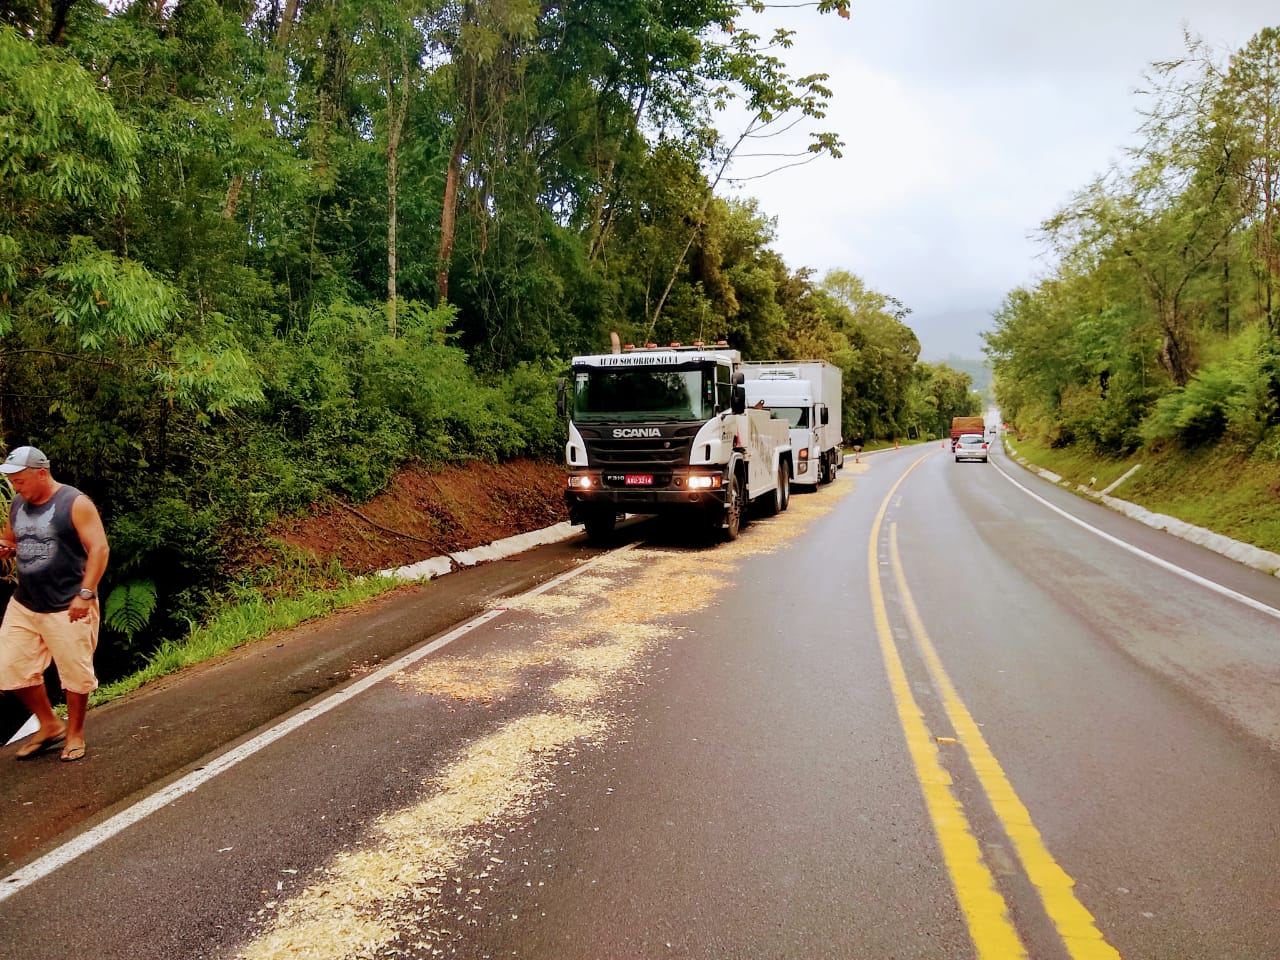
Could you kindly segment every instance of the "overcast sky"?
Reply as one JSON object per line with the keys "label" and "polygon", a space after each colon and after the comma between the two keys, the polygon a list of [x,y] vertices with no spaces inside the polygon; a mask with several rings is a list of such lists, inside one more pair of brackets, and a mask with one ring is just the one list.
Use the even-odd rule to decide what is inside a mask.
{"label": "overcast sky", "polygon": [[[850,20],[799,10],[786,15],[799,34],[787,58],[793,73],[828,72],[835,97],[820,128],[835,131],[845,142],[843,159],[826,159],[744,184],[737,191],[759,198],[763,212],[778,219],[777,249],[791,268],[849,269],[878,292],[896,297],[913,311],[907,321],[921,339],[923,359],[982,356],[980,334],[1010,289],[1033,284],[1046,266],[1033,235],[1039,225],[1118,158],[1141,121],[1135,91],[1153,61],[1175,59],[1185,52],[1184,28],[1216,48],[1235,51],[1263,27],[1280,25],[1280,5],[1273,0],[976,0],[961,4],[939,0],[852,0]],[[744,160],[730,175],[758,173]]]}

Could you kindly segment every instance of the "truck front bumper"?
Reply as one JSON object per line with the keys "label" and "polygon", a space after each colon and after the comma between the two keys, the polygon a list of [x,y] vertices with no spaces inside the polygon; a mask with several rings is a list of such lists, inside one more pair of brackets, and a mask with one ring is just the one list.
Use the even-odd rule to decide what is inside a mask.
{"label": "truck front bumper", "polygon": [[631,478],[648,477],[653,483],[628,482],[628,474],[597,471],[575,471],[568,478],[565,496],[571,523],[581,523],[586,514],[610,509],[614,512],[653,515],[690,511],[724,513],[730,491],[723,475],[703,472],[676,471],[667,476],[644,474],[629,474]]}

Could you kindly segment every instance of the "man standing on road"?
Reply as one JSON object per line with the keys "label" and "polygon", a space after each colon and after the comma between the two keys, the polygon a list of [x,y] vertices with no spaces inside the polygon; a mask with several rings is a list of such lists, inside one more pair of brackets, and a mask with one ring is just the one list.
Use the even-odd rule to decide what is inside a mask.
{"label": "man standing on road", "polygon": [[852,444],[855,454],[855,463],[860,462],[860,456],[864,443],[864,439],[861,431],[857,431],[852,438]]}
{"label": "man standing on road", "polygon": [[[84,724],[89,695],[98,686],[93,664],[100,618],[97,587],[108,563],[109,546],[101,518],[93,502],[81,491],[52,479],[48,458],[34,446],[21,446],[10,452],[0,469],[7,476],[15,492],[0,539],[0,558],[16,557],[18,583],[0,624],[0,689],[12,691],[41,724],[38,732],[15,754],[18,760],[30,759],[62,744],[61,761],[77,761],[85,755]],[[51,661],[56,664],[67,701],[67,721],[64,725],[55,714],[42,679]]]}

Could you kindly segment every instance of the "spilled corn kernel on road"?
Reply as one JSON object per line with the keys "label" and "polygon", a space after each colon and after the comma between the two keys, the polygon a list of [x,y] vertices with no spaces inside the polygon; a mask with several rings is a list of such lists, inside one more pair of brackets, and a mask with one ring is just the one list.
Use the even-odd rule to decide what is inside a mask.
{"label": "spilled corn kernel on road", "polygon": [[[413,806],[385,814],[372,825],[359,850],[343,854],[325,868],[316,883],[269,909],[275,913],[266,931],[238,955],[245,960],[305,957],[329,960],[379,951],[412,937],[419,949],[462,939],[472,918],[437,907],[438,899],[477,840],[477,832],[528,814],[538,794],[550,788],[549,766],[568,751],[600,745],[626,721],[609,706],[619,686],[637,682],[656,648],[677,639],[680,619],[715,602],[746,558],[778,549],[833,506],[835,496],[796,498],[783,518],[769,525],[756,524],[751,535],[711,550],[667,550],[643,545],[604,557],[554,591],[505,601],[503,609],[533,618],[544,640],[516,650],[473,657],[444,656],[397,677],[396,682],[422,696],[485,703],[506,699],[535,669],[547,682],[542,710],[514,718],[469,748],[442,772],[423,783],[428,795]],[[467,907],[482,890],[468,887]],[[530,629],[519,620],[509,629]],[[486,880],[482,872],[467,883]]]}

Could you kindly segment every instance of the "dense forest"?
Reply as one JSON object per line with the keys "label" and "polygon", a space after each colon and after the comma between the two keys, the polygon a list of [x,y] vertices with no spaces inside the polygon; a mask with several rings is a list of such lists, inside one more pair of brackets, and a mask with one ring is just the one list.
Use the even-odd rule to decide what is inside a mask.
{"label": "dense forest", "polygon": [[[773,248],[775,221],[748,198],[727,196],[722,181],[733,158],[797,123],[813,127],[808,151],[778,163],[820,162],[845,148],[838,134],[819,130],[830,94],[823,75],[791,76],[781,58],[789,34],[756,35],[747,25],[758,4],[707,0],[606,0],[583,5],[513,0],[114,0],[11,0],[0,9],[0,418],[5,444],[35,443],[53,459],[54,474],[97,500],[113,543],[104,610],[111,646],[140,658],[233,594],[257,589],[239,561],[271,521],[332,497],[358,501],[378,491],[402,464],[560,456],[565,427],[555,416],[553,383],[574,353],[603,349],[612,330],[635,343],[726,339],[749,359],[827,357],[845,370],[845,422],[873,437],[940,433],[950,417],[975,406],[968,375],[923,362],[903,304],[849,274],[789,267]],[[847,0],[818,0],[812,22],[848,17]],[[727,135],[715,124],[730,103],[748,119]]]}
{"label": "dense forest", "polygon": [[1189,36],[1184,57],[1152,66],[1142,94],[1138,137],[1121,162],[1083,188],[1042,225],[1042,237],[1056,265],[1036,286],[1009,294],[986,341],[1002,415],[1056,446],[1080,445],[1094,455],[1123,456],[1145,448],[1225,446],[1241,457],[1280,458],[1280,91],[1280,28],[1267,28],[1228,56]]}

